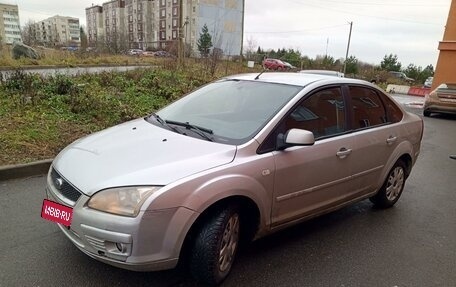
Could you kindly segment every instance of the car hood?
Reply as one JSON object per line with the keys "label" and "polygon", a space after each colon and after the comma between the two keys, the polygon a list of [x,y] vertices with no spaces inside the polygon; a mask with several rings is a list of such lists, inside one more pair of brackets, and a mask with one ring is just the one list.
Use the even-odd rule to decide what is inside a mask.
{"label": "car hood", "polygon": [[236,152],[236,146],[220,144],[178,134],[147,122],[143,119],[139,119],[104,130],[76,141],[64,149],[56,158],[53,163],[54,168],[68,181],[85,194],[89,196],[100,190],[112,187],[146,185],[165,185],[182,178],[209,169],[232,162]]}

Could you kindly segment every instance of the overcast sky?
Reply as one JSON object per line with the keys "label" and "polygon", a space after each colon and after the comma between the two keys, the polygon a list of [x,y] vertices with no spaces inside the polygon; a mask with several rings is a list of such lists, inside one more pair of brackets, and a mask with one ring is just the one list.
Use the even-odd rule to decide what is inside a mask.
{"label": "overcast sky", "polygon": [[[362,61],[379,65],[385,54],[396,54],[404,67],[411,63],[424,67],[429,64],[436,65],[438,54],[438,43],[442,39],[451,0],[323,0],[246,0],[244,44],[250,40],[265,49],[291,48],[300,50],[302,54],[311,57],[327,54],[337,59],[345,57],[349,31],[349,22],[353,22],[353,29],[349,55],[353,55]],[[80,24],[85,25],[85,8],[95,4],[101,4],[105,1],[81,0],[0,0],[0,2],[19,5],[20,20],[22,25],[30,19],[37,21],[56,15],[69,16],[80,18]]]}

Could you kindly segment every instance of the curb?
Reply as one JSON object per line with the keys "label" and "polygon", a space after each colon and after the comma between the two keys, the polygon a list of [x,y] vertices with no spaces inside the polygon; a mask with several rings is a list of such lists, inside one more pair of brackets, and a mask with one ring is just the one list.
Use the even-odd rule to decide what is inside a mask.
{"label": "curb", "polygon": [[42,160],[27,164],[0,166],[0,181],[4,181],[8,180],[17,179],[34,176],[46,174],[48,171],[53,160],[54,159],[48,159],[46,160]]}

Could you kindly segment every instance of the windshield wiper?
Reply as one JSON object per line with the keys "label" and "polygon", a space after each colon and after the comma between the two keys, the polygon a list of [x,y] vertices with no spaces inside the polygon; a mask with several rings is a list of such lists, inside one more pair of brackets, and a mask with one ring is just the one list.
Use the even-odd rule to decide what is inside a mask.
{"label": "windshield wiper", "polygon": [[212,142],[213,140],[214,139],[206,134],[213,134],[213,132],[212,130],[207,128],[201,127],[191,124],[188,122],[181,122],[169,120],[165,120],[165,123],[180,126],[187,128],[185,129],[190,129],[192,130],[199,135],[207,140]]}
{"label": "windshield wiper", "polygon": [[168,125],[167,121],[162,119],[158,114],[154,113],[153,113],[148,117],[154,117],[156,121],[162,125],[163,126],[171,130],[180,134],[182,133],[177,129],[169,125]]}

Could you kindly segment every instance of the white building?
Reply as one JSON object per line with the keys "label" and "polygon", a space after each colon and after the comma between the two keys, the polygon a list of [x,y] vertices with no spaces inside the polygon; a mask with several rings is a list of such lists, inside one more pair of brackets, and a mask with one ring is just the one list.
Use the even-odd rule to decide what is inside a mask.
{"label": "white building", "polygon": [[0,36],[3,43],[11,44],[16,41],[22,41],[21,36],[20,22],[19,20],[18,5],[0,4],[0,11],[1,15],[0,20]]}
{"label": "white building", "polygon": [[80,36],[80,27],[78,18],[69,17],[57,15],[35,23],[36,39],[38,42],[43,44],[47,46],[79,46],[81,41]]}

